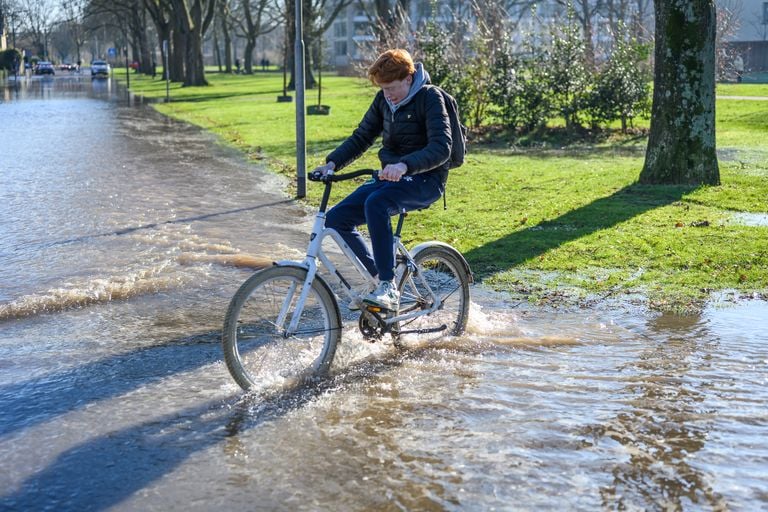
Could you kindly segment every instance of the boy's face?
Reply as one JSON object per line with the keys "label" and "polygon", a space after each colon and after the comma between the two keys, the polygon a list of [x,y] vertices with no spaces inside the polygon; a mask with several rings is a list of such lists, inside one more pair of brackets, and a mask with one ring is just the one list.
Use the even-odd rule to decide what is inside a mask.
{"label": "boy's face", "polygon": [[396,105],[404,99],[406,98],[410,89],[413,79],[411,75],[410,75],[401,80],[397,80],[390,82],[377,82],[377,84],[381,89],[386,97],[392,104]]}

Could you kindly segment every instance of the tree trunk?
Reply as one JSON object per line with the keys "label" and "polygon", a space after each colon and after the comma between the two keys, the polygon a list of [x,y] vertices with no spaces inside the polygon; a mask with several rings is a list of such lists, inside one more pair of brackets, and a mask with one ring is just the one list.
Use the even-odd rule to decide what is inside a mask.
{"label": "tree trunk", "polygon": [[245,74],[253,74],[253,52],[256,46],[256,40],[246,36],[246,41],[244,57],[244,70]]}
{"label": "tree trunk", "polygon": [[183,82],[185,74],[184,66],[187,42],[187,37],[178,28],[172,29],[172,37],[173,41],[171,47],[169,61],[170,80],[176,82]]}
{"label": "tree trunk", "polygon": [[228,16],[229,18],[229,11],[227,2],[223,1],[218,3],[220,7],[219,14],[220,26],[223,39],[224,59],[225,73],[232,73],[233,69],[233,65],[232,44]]}
{"label": "tree trunk", "polygon": [[149,43],[147,31],[148,24],[147,21],[147,13],[146,9],[141,9],[137,7],[136,11],[140,13],[140,24],[137,35],[138,39],[139,63],[139,72],[148,75],[152,75],[152,63],[153,59]]}
{"label": "tree trunk", "polygon": [[213,39],[213,49],[215,58],[215,62],[218,68],[218,72],[221,73],[223,70],[219,40],[218,35],[218,30],[214,30],[212,35]]}
{"label": "tree trunk", "polygon": [[204,71],[202,48],[203,37],[213,17],[216,0],[173,0],[173,8],[178,29],[185,37],[185,50],[184,55],[185,61],[184,86],[203,86],[208,85]]}
{"label": "tree trunk", "polygon": [[644,166],[639,181],[645,184],[705,184],[718,185],[720,181],[715,142],[715,31],[716,25],[714,0],[655,0],[655,53],[654,90],[650,133]]}
{"label": "tree trunk", "polygon": [[202,47],[202,36],[198,30],[194,30],[187,39],[187,51],[185,64],[186,68],[184,86],[207,86],[208,83],[205,77]]}
{"label": "tree trunk", "polygon": [[224,28],[223,32],[224,38],[225,71],[228,73],[232,73],[233,69],[233,64],[234,60],[233,55],[232,42],[230,34],[229,29],[225,24],[223,24]]}

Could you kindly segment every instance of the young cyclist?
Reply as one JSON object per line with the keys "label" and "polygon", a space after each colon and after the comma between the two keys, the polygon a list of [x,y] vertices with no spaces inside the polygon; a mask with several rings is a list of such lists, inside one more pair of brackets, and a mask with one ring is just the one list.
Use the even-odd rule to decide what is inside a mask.
{"label": "young cyclist", "polygon": [[[381,54],[368,70],[369,80],[380,89],[358,126],[344,142],[326,157],[326,164],[313,169],[324,174],[340,170],[361,156],[381,135],[383,144],[378,154],[382,166],[378,176],[366,182],[327,212],[326,226],[337,231],[373,276],[378,276],[379,286],[363,298],[363,302],[387,309],[396,309],[399,302],[399,295],[394,280],[394,256],[392,227],[390,217],[399,213],[427,207],[441,197],[447,179],[452,142],[450,121],[442,95],[438,90],[424,86],[430,83],[429,76],[421,63],[414,63],[409,53],[402,49],[392,49]],[[371,241],[372,255],[357,228],[366,223]]]}

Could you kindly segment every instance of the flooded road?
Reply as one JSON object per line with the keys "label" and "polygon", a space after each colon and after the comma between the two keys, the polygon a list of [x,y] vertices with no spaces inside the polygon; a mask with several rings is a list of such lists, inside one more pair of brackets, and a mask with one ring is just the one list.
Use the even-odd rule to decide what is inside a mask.
{"label": "flooded road", "polygon": [[198,129],[165,119],[104,81],[59,76],[0,88],[0,255],[0,510],[552,510],[768,510],[768,349],[766,342],[768,307],[765,302],[713,303],[700,316],[676,317],[607,304],[590,311],[538,310],[476,287],[468,332],[464,338],[399,352],[386,344],[369,344],[355,334],[355,318],[350,316],[332,379],[310,389],[273,390],[258,397],[245,397],[225,370],[219,343],[225,309],[236,288],[265,260],[302,257],[311,216],[284,193],[284,181],[251,164]]}

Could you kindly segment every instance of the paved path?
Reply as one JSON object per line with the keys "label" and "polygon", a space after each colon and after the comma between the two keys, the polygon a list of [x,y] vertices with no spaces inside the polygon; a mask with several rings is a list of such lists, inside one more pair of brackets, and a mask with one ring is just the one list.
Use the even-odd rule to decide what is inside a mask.
{"label": "paved path", "polygon": [[722,100],[747,100],[764,101],[768,101],[768,96],[724,96],[718,95],[715,99]]}

